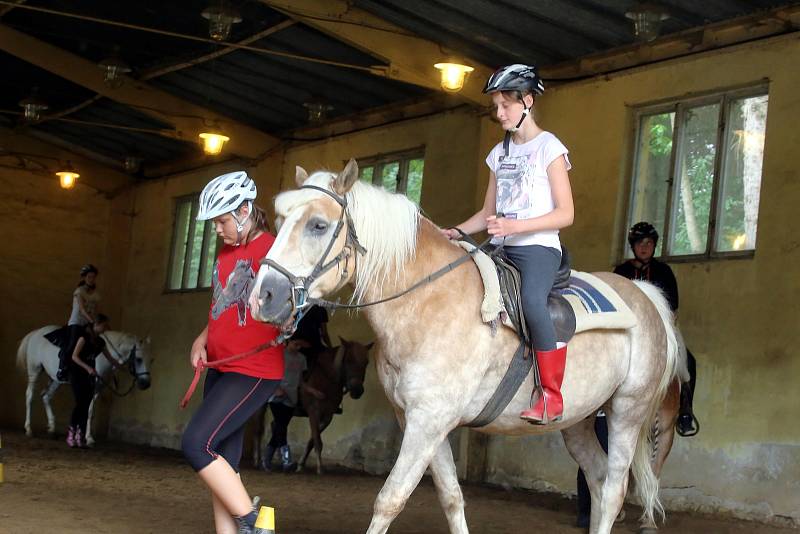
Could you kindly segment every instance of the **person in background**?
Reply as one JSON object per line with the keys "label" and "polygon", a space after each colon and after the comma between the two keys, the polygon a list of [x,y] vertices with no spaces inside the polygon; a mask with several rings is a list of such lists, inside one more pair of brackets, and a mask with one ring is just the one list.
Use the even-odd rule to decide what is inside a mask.
{"label": "person in background", "polygon": [[67,325],[66,339],[60,344],[59,359],[59,368],[57,372],[57,379],[65,383],[69,379],[68,372],[72,361],[71,357],[77,340],[83,333],[86,325],[94,322],[97,311],[97,305],[100,299],[99,294],[96,289],[96,282],[99,271],[93,264],[85,264],[80,271],[80,281],[73,293],[71,313]]}

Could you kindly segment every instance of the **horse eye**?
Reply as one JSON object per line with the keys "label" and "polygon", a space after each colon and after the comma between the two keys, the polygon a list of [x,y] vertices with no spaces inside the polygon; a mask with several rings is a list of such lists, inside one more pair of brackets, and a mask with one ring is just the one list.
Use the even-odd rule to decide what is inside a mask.
{"label": "horse eye", "polygon": [[323,220],[319,219],[316,219],[309,221],[308,226],[309,231],[314,234],[323,234],[328,228],[328,223]]}

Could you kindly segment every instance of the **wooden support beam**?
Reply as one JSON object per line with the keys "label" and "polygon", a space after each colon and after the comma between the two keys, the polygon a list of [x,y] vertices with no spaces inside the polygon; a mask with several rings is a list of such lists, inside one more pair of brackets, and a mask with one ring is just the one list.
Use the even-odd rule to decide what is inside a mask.
{"label": "wooden support beam", "polygon": [[247,157],[255,157],[267,149],[280,143],[279,139],[246,125],[240,123],[129,77],[125,78],[124,84],[118,88],[110,88],[103,82],[103,72],[94,63],[69,52],[4,25],[0,24],[0,49],[28,62],[120,103],[131,106],[176,128],[174,138],[197,143],[199,133],[209,128],[209,123],[217,122],[232,139],[226,146],[227,152]]}
{"label": "wooden support beam", "polygon": [[568,61],[541,69],[543,78],[556,82],[560,80],[567,82],[609,73],[676,58],[797,31],[800,29],[800,5],[793,5],[687,30],[659,38],[649,43],[638,43]]}
{"label": "wooden support beam", "polygon": [[[343,0],[260,0],[265,4],[282,13],[380,59],[390,65],[384,72],[387,77],[435,90],[441,91],[439,72],[433,67],[435,63],[448,60],[448,53],[438,44],[415,35],[387,21],[358,8]],[[491,68],[465,58],[467,63],[475,69],[458,95],[473,104],[483,106],[489,105],[489,98],[482,94],[483,83],[493,73]]]}

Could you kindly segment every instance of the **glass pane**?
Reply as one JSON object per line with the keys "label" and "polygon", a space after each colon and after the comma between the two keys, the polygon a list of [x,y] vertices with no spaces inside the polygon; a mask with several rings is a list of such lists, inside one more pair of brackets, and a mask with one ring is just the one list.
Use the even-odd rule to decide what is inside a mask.
{"label": "glass pane", "polygon": [[396,192],[397,186],[399,166],[399,161],[384,164],[381,170],[381,184],[383,188],[390,192]]}
{"label": "glass pane", "polygon": [[[634,179],[631,209],[628,222],[628,227],[640,221],[650,222],[663,235],[668,190],[675,112],[667,112],[658,114],[643,116],[640,121],[636,153],[637,157],[634,172]],[[659,240],[655,254],[660,255],[663,240]],[[631,257],[630,249],[626,245],[627,255]]]}
{"label": "glass pane", "polygon": [[413,159],[408,162],[408,175],[406,189],[406,196],[418,205],[420,204],[424,165],[424,160],[420,158],[421,159]]}
{"label": "glass pane", "polygon": [[193,229],[193,233],[191,241],[191,249],[189,261],[189,267],[188,278],[185,282],[184,288],[196,288],[198,283],[199,272],[203,239],[203,232],[205,227],[205,223],[201,221],[197,221]]}
{"label": "glass pane", "polygon": [[362,167],[359,171],[359,175],[360,179],[371,184],[373,180],[374,167],[370,166],[368,167]]}
{"label": "glass pane", "polygon": [[183,200],[177,205],[173,241],[174,247],[172,251],[171,268],[168,285],[170,289],[180,289],[182,286],[182,276],[184,268],[184,261],[187,243],[191,211],[193,200]]}
{"label": "glass pane", "polygon": [[735,100],[731,103],[727,125],[725,163],[723,174],[719,211],[719,220],[715,248],[719,251],[754,250],[756,243],[757,225],[768,100],[767,94]]}
{"label": "glass pane", "polygon": [[218,240],[214,230],[212,221],[207,221],[204,236],[207,253],[205,263],[203,267],[203,276],[199,287],[210,287],[212,279],[213,269],[216,257],[216,253],[218,245]]}
{"label": "glass pane", "polygon": [[676,182],[673,194],[673,221],[671,228],[669,253],[673,255],[700,254],[706,251],[710,210],[713,188],[717,135],[719,120],[719,102],[687,109],[683,117],[683,132],[676,169]]}

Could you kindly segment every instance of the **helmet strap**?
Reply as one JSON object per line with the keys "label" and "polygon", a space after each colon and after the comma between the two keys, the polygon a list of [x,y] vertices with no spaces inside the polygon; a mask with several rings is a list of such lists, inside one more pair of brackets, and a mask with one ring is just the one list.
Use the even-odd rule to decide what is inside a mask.
{"label": "helmet strap", "polygon": [[519,130],[530,111],[530,108],[525,105],[524,100],[523,103],[524,108],[521,117],[515,127],[512,128],[508,131],[512,132],[516,132]]}
{"label": "helmet strap", "polygon": [[237,241],[235,246],[239,246],[241,244],[243,236],[242,233],[244,229],[245,224],[249,218],[252,212],[252,202],[248,200],[248,214],[240,221],[237,216],[235,210],[230,212],[233,218],[237,225]]}

